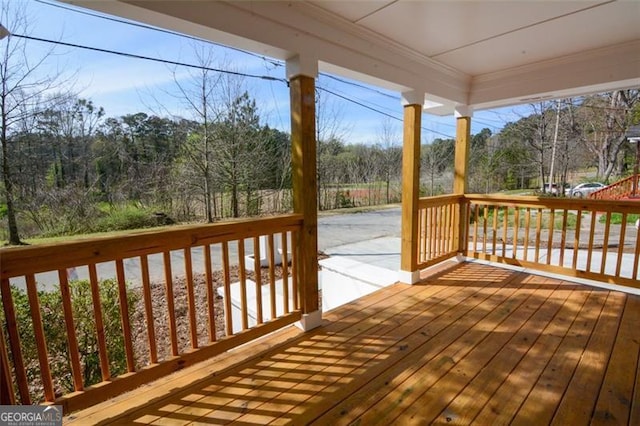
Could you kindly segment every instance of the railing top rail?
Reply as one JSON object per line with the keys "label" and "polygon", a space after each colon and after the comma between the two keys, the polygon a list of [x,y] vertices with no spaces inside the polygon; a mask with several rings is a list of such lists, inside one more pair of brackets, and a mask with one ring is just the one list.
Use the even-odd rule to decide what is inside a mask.
{"label": "railing top rail", "polygon": [[569,209],[604,212],[636,213],[640,213],[640,204],[634,201],[618,200],[583,199],[523,196],[490,195],[484,194],[467,194],[463,197],[470,202],[481,202],[490,205],[501,205],[508,204],[517,205],[523,207],[563,209]]}
{"label": "railing top rail", "polygon": [[442,195],[426,197],[419,198],[419,207],[423,208],[427,206],[436,206],[449,204],[461,201],[465,197],[461,194],[445,194],[447,195]]}
{"label": "railing top rail", "polygon": [[33,246],[10,247],[0,249],[0,278],[4,279],[29,274],[80,266],[156,253],[257,236],[274,232],[280,232],[299,229],[303,220],[302,214],[287,214],[268,218],[246,219],[230,222],[202,225],[185,225],[163,230],[144,231],[119,236],[95,237],[86,239]]}

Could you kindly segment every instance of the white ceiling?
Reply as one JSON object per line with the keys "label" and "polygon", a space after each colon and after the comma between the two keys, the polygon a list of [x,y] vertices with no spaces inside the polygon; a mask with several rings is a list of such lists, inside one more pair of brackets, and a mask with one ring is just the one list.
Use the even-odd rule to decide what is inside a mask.
{"label": "white ceiling", "polygon": [[423,91],[428,99],[444,105],[429,112],[447,114],[458,104],[478,109],[509,105],[540,99],[577,95],[621,88],[640,87],[640,0],[600,1],[541,1],[521,0],[499,1],[419,1],[411,0],[379,1],[260,1],[163,0],[64,0],[70,3],[206,38],[281,59],[301,55],[319,61],[321,69],[400,91]]}

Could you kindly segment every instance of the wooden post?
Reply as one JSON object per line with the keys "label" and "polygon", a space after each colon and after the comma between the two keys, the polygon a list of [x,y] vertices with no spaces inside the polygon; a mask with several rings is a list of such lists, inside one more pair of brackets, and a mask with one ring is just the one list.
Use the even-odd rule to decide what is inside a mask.
{"label": "wooden post", "polygon": [[410,284],[414,284],[419,280],[418,259],[418,212],[419,190],[420,156],[422,107],[424,100],[424,92],[412,91],[414,92],[403,93],[404,115],[403,148],[402,173],[402,211],[401,234],[401,262],[400,281]]}
{"label": "wooden post", "polygon": [[[454,172],[453,193],[457,195],[463,195],[467,193],[468,187],[468,174],[467,174],[470,143],[471,114],[468,108],[464,107],[456,107],[456,136],[455,149]],[[464,200],[460,204],[460,210],[457,216],[456,232],[457,250],[460,256],[466,252],[466,230],[468,221],[466,203]]]}
{"label": "wooden post", "polygon": [[298,281],[300,288],[300,305],[303,316],[298,326],[306,331],[319,326],[321,322],[321,310],[319,306],[318,289],[317,226],[317,189],[315,119],[315,77],[317,73],[317,61],[311,58],[297,56],[287,61],[287,72],[290,88],[291,122],[293,204],[294,212],[303,215],[302,231],[298,233],[296,248],[299,252]]}

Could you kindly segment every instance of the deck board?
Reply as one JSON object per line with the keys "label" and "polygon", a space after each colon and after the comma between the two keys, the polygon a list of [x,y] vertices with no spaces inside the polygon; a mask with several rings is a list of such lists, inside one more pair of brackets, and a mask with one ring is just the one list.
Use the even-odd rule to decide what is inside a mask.
{"label": "deck board", "polygon": [[66,422],[79,424],[108,423],[170,425],[235,423],[240,425],[283,424],[509,424],[546,424],[633,423],[639,416],[640,345],[636,336],[640,318],[640,297],[474,263],[444,265],[418,285],[393,285],[325,314],[323,326],[308,333],[288,329],[167,378],[158,386],[148,386],[74,415]]}

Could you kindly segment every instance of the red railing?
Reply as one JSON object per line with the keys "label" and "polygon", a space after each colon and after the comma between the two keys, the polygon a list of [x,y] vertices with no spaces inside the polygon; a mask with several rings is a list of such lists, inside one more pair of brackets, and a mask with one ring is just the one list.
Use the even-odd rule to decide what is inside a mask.
{"label": "red railing", "polygon": [[588,195],[590,199],[613,200],[627,198],[634,195],[634,188],[635,190],[635,195],[640,196],[640,189],[638,185],[640,182],[640,175],[633,175],[628,177],[596,191]]}

